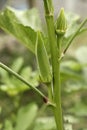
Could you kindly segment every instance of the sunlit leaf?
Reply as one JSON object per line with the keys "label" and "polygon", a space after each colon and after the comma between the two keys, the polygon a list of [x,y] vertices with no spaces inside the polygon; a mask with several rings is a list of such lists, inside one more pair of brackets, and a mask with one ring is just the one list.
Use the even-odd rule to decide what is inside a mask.
{"label": "sunlit leaf", "polygon": [[0,27],[7,32],[13,35],[21,42],[25,45],[33,52],[34,52],[36,40],[36,33],[31,27],[26,25],[22,22],[20,22],[18,18],[12,9],[8,8],[7,8],[2,12],[0,12]]}
{"label": "sunlit leaf", "polygon": [[41,30],[41,23],[38,11],[36,8],[34,8],[30,10],[17,10],[13,8],[9,7],[9,8],[15,15],[19,21],[19,22],[25,26],[28,26],[37,31],[37,30]]}

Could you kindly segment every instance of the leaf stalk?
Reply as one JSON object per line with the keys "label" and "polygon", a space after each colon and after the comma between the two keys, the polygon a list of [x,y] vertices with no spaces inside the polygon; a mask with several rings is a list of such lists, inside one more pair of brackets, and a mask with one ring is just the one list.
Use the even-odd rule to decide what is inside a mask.
{"label": "leaf stalk", "polygon": [[25,84],[32,89],[37,93],[43,98],[46,98],[46,96],[39,90],[35,87],[33,86],[29,83],[22,77],[11,69],[2,63],[0,61],[0,67],[2,68],[14,76]]}

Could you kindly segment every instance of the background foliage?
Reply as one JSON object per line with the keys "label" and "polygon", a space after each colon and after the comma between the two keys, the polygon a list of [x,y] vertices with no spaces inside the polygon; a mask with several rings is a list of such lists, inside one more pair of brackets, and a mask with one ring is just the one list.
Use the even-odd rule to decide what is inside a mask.
{"label": "background foliage", "polygon": [[[37,94],[36,94],[30,89],[18,80],[16,79],[11,75],[7,73],[7,72],[0,68],[0,123],[0,129],[5,130],[55,130],[55,124],[50,107],[46,109],[46,105],[44,103],[43,105],[43,100],[39,98]],[[74,45],[76,44],[76,50],[73,45],[70,49],[72,53],[68,52],[66,56],[63,60],[61,64],[61,71],[62,93],[62,103],[64,116],[64,120],[66,128],[70,130],[74,129],[79,130],[87,130],[87,98],[86,100],[87,92],[87,80],[86,82],[87,74],[87,42],[85,45],[86,40],[84,40],[87,34],[84,30],[84,35],[82,34],[77,37],[78,41],[75,41]],[[16,37],[32,51],[30,52],[20,46],[19,45],[19,49],[17,51],[18,42],[15,48],[8,49],[7,54],[6,52],[4,53],[5,49],[9,48],[9,46],[6,47],[6,46],[5,42],[8,42],[3,40],[2,39],[2,44],[0,44],[1,48],[1,52],[0,57],[6,57],[1,59],[4,62],[21,75],[26,79],[36,86],[40,87],[40,89],[47,93],[47,90],[43,84],[40,84],[38,74],[36,63],[36,60],[33,54],[34,52],[35,54],[35,46],[36,32],[39,28],[40,32],[42,29],[41,22],[39,19],[38,13],[36,9],[31,9],[33,10],[22,12],[24,11],[18,11],[11,8],[7,8],[3,13],[1,11],[0,16],[0,24],[1,28],[8,32],[13,34]],[[64,40],[63,47],[65,46],[66,42],[71,36],[75,31],[78,26],[78,24],[80,21],[80,17],[74,14],[66,14],[69,25],[69,28],[63,40]],[[45,45],[47,49],[47,40],[48,42],[46,35],[43,31],[41,34],[44,40],[45,40]],[[10,37],[6,34],[4,33],[0,33],[1,37],[0,39],[4,38],[5,36]],[[49,48],[47,51],[50,58],[50,53]],[[83,43],[80,43],[81,39],[83,39]],[[24,56],[25,52],[27,54]],[[11,39],[14,39],[13,36]],[[3,47],[3,44],[4,44],[5,47]],[[26,40],[26,36],[27,34],[27,38]],[[14,40],[12,41],[14,44]]]}

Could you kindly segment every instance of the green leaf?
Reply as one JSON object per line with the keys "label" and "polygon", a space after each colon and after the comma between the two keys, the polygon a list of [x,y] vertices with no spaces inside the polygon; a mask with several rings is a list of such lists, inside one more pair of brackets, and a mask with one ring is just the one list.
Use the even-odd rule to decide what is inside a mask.
{"label": "green leaf", "polygon": [[41,119],[41,117],[37,119],[35,123],[35,127],[34,130],[56,130],[56,126],[55,121],[53,118],[54,117],[42,117]]}
{"label": "green leaf", "polygon": [[30,10],[22,10],[24,11],[20,10],[17,10],[13,8],[9,7],[10,10],[14,13],[17,18],[18,21],[25,26],[31,27],[33,29],[37,31],[37,30],[41,30],[41,22],[38,11],[36,8],[34,8]]}
{"label": "green leaf", "polygon": [[87,116],[87,104],[81,103],[83,102],[78,102],[74,107],[69,109],[69,112],[72,113],[73,113],[78,116]]}
{"label": "green leaf", "polygon": [[80,17],[79,15],[69,12],[67,13],[66,14],[66,18],[68,23],[68,27],[67,31],[65,35],[65,37],[69,37],[75,32],[79,25],[76,23],[79,21]]}
{"label": "green leaf", "polygon": [[[0,12],[0,27],[5,31],[13,35],[21,42],[25,45],[33,52],[35,52],[36,35],[36,32],[28,25],[24,24],[24,22],[21,22],[18,18],[18,13],[17,16],[16,15],[12,9],[10,8],[6,8],[4,11]],[[17,13],[19,12],[15,12]]]}
{"label": "green leaf", "polygon": [[76,57],[80,63],[85,64],[87,65],[87,46],[86,45],[79,47],[76,51],[76,55],[75,53]]}
{"label": "green leaf", "polygon": [[12,124],[11,121],[7,120],[5,122],[5,126],[4,130],[13,130]]}
{"label": "green leaf", "polygon": [[23,62],[24,62],[22,57],[20,57],[15,60],[14,61],[11,67],[12,69],[13,70],[18,73],[20,70],[23,64]]}
{"label": "green leaf", "polygon": [[83,68],[82,64],[77,61],[72,60],[69,60],[62,62],[61,65],[62,70],[64,68],[68,70],[72,70],[70,71],[77,73],[81,73]]}
{"label": "green leaf", "polygon": [[9,75],[8,74],[4,69],[0,68],[0,78],[1,80],[0,81],[3,82],[5,81],[3,80],[8,81],[9,79]]}
{"label": "green leaf", "polygon": [[64,76],[64,80],[68,79],[66,80],[73,79],[74,79],[78,81],[84,81],[83,68],[83,66],[78,62],[72,60],[66,61],[65,61],[61,63],[61,75],[62,79]]}
{"label": "green leaf", "polygon": [[29,82],[32,84],[30,85],[37,86],[39,85],[38,78],[39,80],[38,76],[39,78],[38,73],[37,71],[32,71],[32,68],[28,66],[28,67],[23,68],[21,72],[21,76]]}
{"label": "green leaf", "polygon": [[37,105],[32,103],[33,104],[30,104],[20,109],[18,113],[16,122],[17,122],[15,129],[16,130],[24,130],[29,129],[34,122],[35,119],[37,114],[37,109],[38,111]]}

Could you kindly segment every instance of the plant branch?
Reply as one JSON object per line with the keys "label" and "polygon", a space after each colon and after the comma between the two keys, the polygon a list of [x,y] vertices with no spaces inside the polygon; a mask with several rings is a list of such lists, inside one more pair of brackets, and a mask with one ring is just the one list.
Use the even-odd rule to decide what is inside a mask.
{"label": "plant branch", "polygon": [[81,30],[80,31],[78,34],[79,35],[87,31],[87,28],[84,28]]}
{"label": "plant branch", "polygon": [[46,98],[46,96],[40,91],[35,87],[34,87],[29,83],[22,77],[18,74],[5,65],[4,64],[0,62],[0,67],[7,71],[7,72],[12,74],[13,75],[18,79],[31,88],[36,92],[43,98]]}
{"label": "plant branch", "polygon": [[87,17],[80,25],[76,31],[73,35],[69,40],[66,45],[65,50],[64,48],[63,54],[65,54],[71,44],[73,40],[77,35],[82,27],[86,24],[87,20]]}

